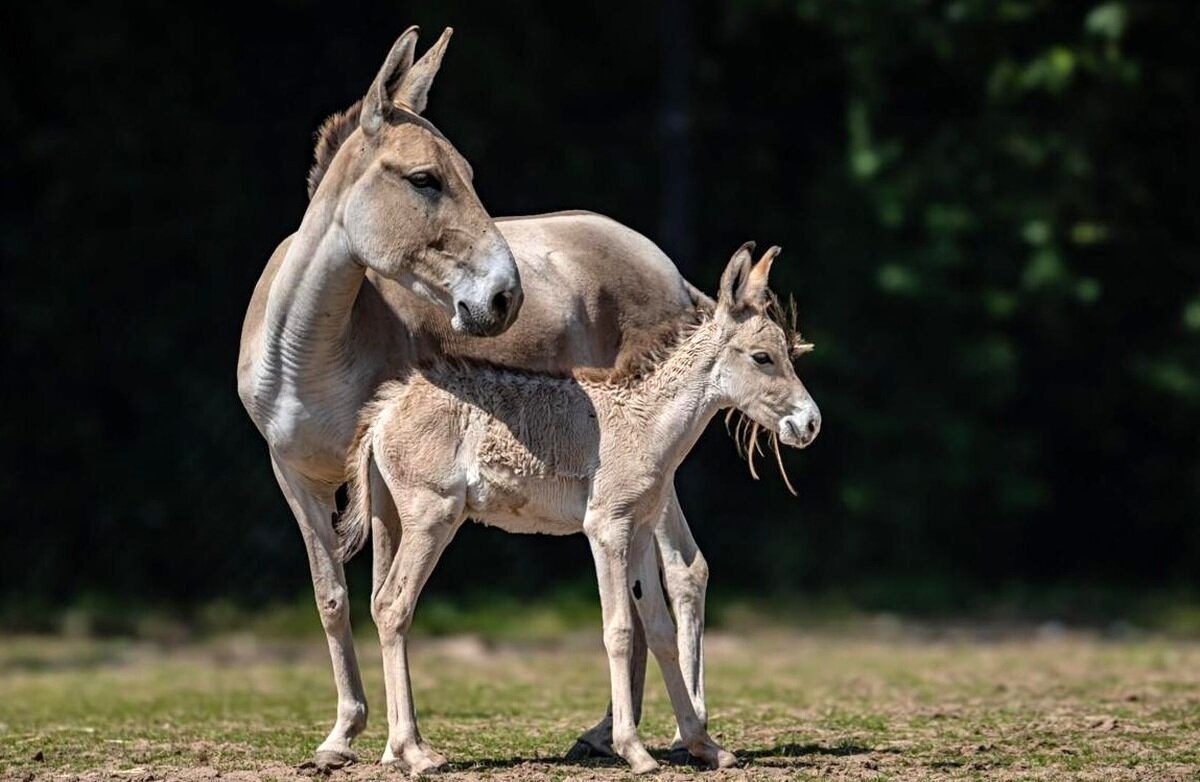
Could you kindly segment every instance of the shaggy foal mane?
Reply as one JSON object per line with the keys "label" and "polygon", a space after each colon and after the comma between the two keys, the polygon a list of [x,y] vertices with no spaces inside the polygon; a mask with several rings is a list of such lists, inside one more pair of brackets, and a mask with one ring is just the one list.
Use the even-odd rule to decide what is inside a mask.
{"label": "shaggy foal mane", "polygon": [[692,317],[662,323],[627,336],[620,348],[612,367],[583,367],[572,370],[568,376],[576,380],[615,385],[626,385],[643,378],[664,362],[678,345],[700,325],[708,319],[707,313],[695,313]]}

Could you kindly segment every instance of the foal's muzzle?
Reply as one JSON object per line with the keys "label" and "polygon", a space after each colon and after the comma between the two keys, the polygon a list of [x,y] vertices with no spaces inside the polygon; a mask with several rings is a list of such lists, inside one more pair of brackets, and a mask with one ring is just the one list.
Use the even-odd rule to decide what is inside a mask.
{"label": "foal's muzzle", "polygon": [[820,430],[821,424],[820,412],[815,405],[808,405],[805,409],[784,417],[779,424],[779,433],[781,441],[790,447],[805,448],[815,440]]}

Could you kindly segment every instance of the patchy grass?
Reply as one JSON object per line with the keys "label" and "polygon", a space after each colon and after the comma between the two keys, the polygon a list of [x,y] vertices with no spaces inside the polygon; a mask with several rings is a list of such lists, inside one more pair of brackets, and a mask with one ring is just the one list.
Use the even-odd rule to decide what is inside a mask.
{"label": "patchy grass", "polygon": [[[668,778],[838,779],[1016,779],[1195,780],[1200,763],[1200,644],[1152,639],[1106,641],[1087,635],[1055,632],[984,640],[971,632],[920,636],[905,632],[891,635],[763,633],[747,640],[718,634],[707,645],[713,735],[742,759],[741,768],[717,774],[673,766],[662,773]],[[0,779],[290,779],[327,730],[334,707],[331,678],[320,641],[264,643],[247,636],[171,648],[134,642],[11,639],[0,644]],[[625,778],[624,767],[613,764],[568,765],[559,759],[577,733],[600,717],[607,699],[607,669],[596,633],[558,644],[491,647],[470,638],[419,641],[412,661],[424,735],[454,763],[446,777],[509,780]],[[376,764],[386,731],[377,647],[365,641],[359,646],[373,715],[358,746],[364,762],[334,775],[348,780],[397,778]],[[652,669],[642,736],[653,750],[665,749],[673,728],[658,672]]]}

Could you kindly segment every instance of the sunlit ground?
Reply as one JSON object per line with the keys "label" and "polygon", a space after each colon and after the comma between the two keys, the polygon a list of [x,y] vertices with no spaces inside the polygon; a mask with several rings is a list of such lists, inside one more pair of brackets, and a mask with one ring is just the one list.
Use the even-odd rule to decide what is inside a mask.
{"label": "sunlit ground", "polygon": [[[714,634],[707,645],[711,731],[742,760],[740,769],[718,773],[670,766],[660,776],[771,779],[1194,779],[1200,766],[1200,643],[1139,638],[1114,641],[1054,630],[991,638],[981,633],[761,632],[750,638]],[[6,779],[288,779],[319,742],[334,712],[332,684],[321,639],[266,643],[246,636],[179,646],[127,642],[18,638],[0,643],[0,776]],[[470,638],[419,641],[414,660],[416,696],[425,736],[453,762],[447,778],[521,779],[624,778],[624,767],[612,763],[568,764],[560,759],[577,733],[602,714],[607,698],[606,664],[597,633],[586,633],[552,644],[491,646]],[[378,647],[364,640],[359,650],[373,713],[358,746],[363,762],[333,776],[348,779],[397,778],[378,764],[386,729]],[[642,736],[652,751],[665,749],[673,731],[665,693],[652,666]]]}

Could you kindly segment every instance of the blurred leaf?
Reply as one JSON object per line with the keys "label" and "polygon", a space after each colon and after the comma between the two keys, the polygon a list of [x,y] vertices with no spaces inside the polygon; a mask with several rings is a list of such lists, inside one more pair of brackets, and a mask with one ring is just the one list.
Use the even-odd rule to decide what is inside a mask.
{"label": "blurred leaf", "polygon": [[1183,312],[1183,323],[1189,330],[1196,331],[1200,331],[1200,296],[1186,303]]}
{"label": "blurred leaf", "polygon": [[1100,282],[1093,278],[1082,278],[1076,282],[1076,296],[1082,303],[1089,304],[1095,304],[1100,297],[1102,288]]}
{"label": "blurred leaf", "polygon": [[1051,231],[1050,226],[1045,220],[1031,220],[1024,225],[1022,229],[1022,234],[1025,240],[1030,244],[1036,246],[1044,245],[1051,239]]}
{"label": "blurred leaf", "polygon": [[899,295],[913,295],[917,293],[920,287],[918,278],[912,270],[899,264],[886,264],[879,269],[877,279],[879,287],[886,292]]}
{"label": "blurred leaf", "polygon": [[1084,245],[1088,245],[1097,244],[1103,242],[1108,238],[1109,232],[1107,226],[1098,223],[1090,222],[1079,222],[1072,226],[1071,233],[1071,239],[1075,244]]}
{"label": "blurred leaf", "polygon": [[1022,275],[1022,283],[1025,288],[1035,290],[1053,286],[1065,281],[1066,272],[1059,254],[1054,248],[1045,248],[1034,253],[1027,265]]}
{"label": "blurred leaf", "polygon": [[1112,41],[1120,39],[1125,29],[1127,18],[1127,13],[1124,3],[1118,2],[1108,2],[1097,6],[1088,13],[1085,22],[1085,28],[1089,33],[1107,38]]}

